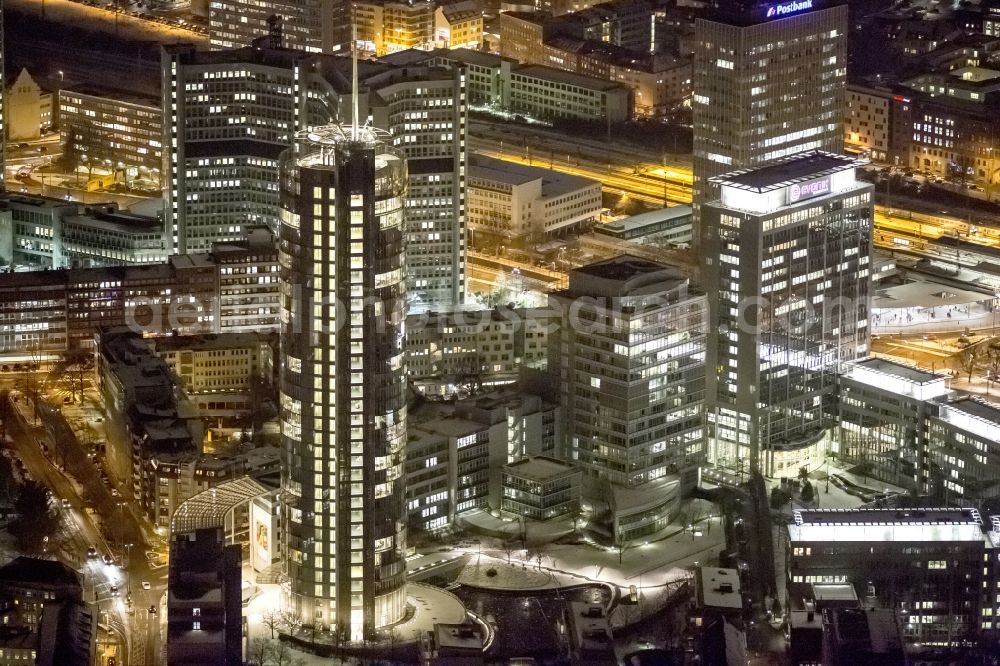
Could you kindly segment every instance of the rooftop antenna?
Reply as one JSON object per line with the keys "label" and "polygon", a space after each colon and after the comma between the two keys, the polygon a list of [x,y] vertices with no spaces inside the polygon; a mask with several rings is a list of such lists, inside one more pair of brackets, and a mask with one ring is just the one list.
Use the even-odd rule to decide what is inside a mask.
{"label": "rooftop antenna", "polygon": [[357,34],[356,17],[352,11],[352,117],[352,140],[357,142],[359,133],[358,126],[359,103],[358,90],[358,70],[357,47]]}

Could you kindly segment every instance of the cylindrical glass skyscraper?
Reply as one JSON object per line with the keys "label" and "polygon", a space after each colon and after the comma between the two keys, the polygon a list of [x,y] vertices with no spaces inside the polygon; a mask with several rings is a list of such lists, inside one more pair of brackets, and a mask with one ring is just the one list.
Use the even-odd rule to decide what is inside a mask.
{"label": "cylindrical glass skyscraper", "polygon": [[405,612],[405,531],[404,478],[406,419],[404,342],[405,302],[403,210],[407,178],[406,161],[370,129],[330,126],[301,133],[281,161],[280,261],[281,267],[281,424],[286,459],[283,469],[288,565],[292,603],[303,622],[340,632],[345,639],[356,640],[372,636],[376,628],[401,620]]}

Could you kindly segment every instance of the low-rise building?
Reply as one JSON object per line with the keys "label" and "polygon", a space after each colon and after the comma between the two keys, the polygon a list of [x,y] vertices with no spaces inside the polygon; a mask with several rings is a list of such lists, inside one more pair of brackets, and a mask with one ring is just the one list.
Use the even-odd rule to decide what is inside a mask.
{"label": "low-rise building", "polygon": [[515,385],[500,390],[451,403],[437,402],[421,402],[411,407],[408,417],[408,434],[406,476],[406,497],[409,523],[414,530],[437,530],[451,525],[462,513],[476,509],[501,508],[502,482],[501,468],[507,463],[526,456],[553,455],[559,435],[558,407],[544,401],[541,397],[520,391]]}
{"label": "low-rise building", "polygon": [[977,511],[973,509],[912,509],[804,510],[795,512],[793,524],[788,526],[787,565],[790,595],[801,596],[795,592],[797,586],[818,582],[851,583],[868,606],[885,608],[901,613],[905,619],[903,633],[909,642],[942,645],[974,644],[983,635],[991,634],[996,602],[992,593],[983,595],[983,591],[994,589],[996,574],[996,533],[983,524]]}
{"label": "low-rise building", "polygon": [[168,663],[189,666],[240,666],[242,662],[241,556],[239,545],[226,545],[221,527],[171,535],[167,604],[167,624],[166,647]]}
{"label": "low-rise building", "polygon": [[459,48],[478,49],[483,41],[483,13],[479,5],[471,0],[461,0],[456,2],[440,5],[435,9],[434,18],[434,40],[435,46],[445,48]]}
{"label": "low-rise building", "polygon": [[545,520],[573,513],[580,508],[580,482],[581,472],[578,467],[547,456],[533,456],[507,463],[503,468],[503,493],[501,510],[535,520]]}
{"label": "low-rise building", "polygon": [[835,451],[844,461],[864,466],[866,473],[875,478],[922,493],[927,491],[927,467],[926,420],[935,410],[930,401],[947,394],[947,376],[922,370],[882,358],[871,357],[848,364],[839,378],[837,429],[835,440]]}
{"label": "low-rise building", "polygon": [[479,627],[471,624],[445,624],[435,623],[432,631],[426,632],[420,637],[420,648],[421,666],[480,666],[483,662],[483,639]]}
{"label": "low-rise building", "polygon": [[0,286],[0,357],[15,363],[30,356],[37,362],[53,358],[71,347],[93,348],[95,332],[101,327],[126,325],[149,336],[162,335],[276,330],[278,315],[277,252],[272,242],[258,245],[248,242],[216,246],[211,254],[170,256],[165,263],[144,265],[17,272],[6,275]]}
{"label": "low-rise building", "polygon": [[91,605],[83,602],[83,584],[79,574],[60,562],[26,557],[18,557],[0,568],[0,666],[21,666],[25,664],[40,666],[92,666],[96,657],[97,616]]}
{"label": "low-rise building", "polygon": [[599,217],[602,206],[600,183],[589,179],[507,161],[476,155],[470,158],[467,180],[468,188],[468,224],[471,229],[488,233],[504,239],[545,238],[589,224]]}
{"label": "low-rise building", "polygon": [[102,169],[116,174],[121,181],[131,181],[137,178],[147,181],[152,190],[161,187],[163,116],[160,100],[144,97],[134,93],[88,86],[71,89],[63,89],[58,92],[57,123],[63,136],[65,157],[77,167]]}

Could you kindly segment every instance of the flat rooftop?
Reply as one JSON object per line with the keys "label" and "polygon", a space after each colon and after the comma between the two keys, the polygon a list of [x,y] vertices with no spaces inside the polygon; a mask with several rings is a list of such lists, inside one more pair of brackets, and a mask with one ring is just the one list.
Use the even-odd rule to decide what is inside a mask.
{"label": "flat rooftop", "polygon": [[526,65],[517,68],[512,74],[571,85],[585,90],[601,92],[609,92],[619,90],[628,91],[628,87],[619,83],[540,65]]}
{"label": "flat rooftop", "polygon": [[946,403],[949,409],[957,410],[979,419],[996,424],[1000,424],[1000,406],[984,402],[983,400],[975,398],[971,396],[966,396]]}
{"label": "flat rooftop", "polygon": [[812,583],[812,589],[813,597],[817,602],[824,601],[828,602],[833,601],[859,601],[853,585],[848,583]]}
{"label": "flat rooftop", "polygon": [[526,457],[504,465],[504,471],[511,473],[519,477],[528,478],[537,481],[544,481],[576,472],[578,468],[570,464],[545,456]]}
{"label": "flat rooftop", "polygon": [[563,196],[587,188],[600,186],[600,182],[586,178],[565,174],[547,169],[489,157],[473,153],[469,160],[468,177],[498,182],[513,186],[523,185],[537,180],[541,181],[541,199]]}
{"label": "flat rooftop", "polygon": [[761,193],[821,177],[856,167],[864,162],[858,159],[821,151],[813,151],[808,153],[800,154],[761,166],[732,172],[709,179],[714,182]]}
{"label": "flat rooftop", "polygon": [[923,370],[914,366],[909,366],[890,360],[882,358],[871,357],[866,359],[852,363],[850,367],[861,368],[873,372],[890,376],[914,383],[923,384],[946,379],[945,375]]}
{"label": "flat rooftop", "polygon": [[986,536],[978,511],[971,509],[929,508],[923,509],[798,510],[794,512],[794,523],[788,526],[790,541],[795,543],[842,542],[884,543],[947,542],[985,542]]}
{"label": "flat rooftop", "polygon": [[733,609],[738,610],[743,608],[743,602],[741,592],[739,574],[736,569],[730,569],[714,567],[703,567],[699,570],[700,600],[705,607]]}

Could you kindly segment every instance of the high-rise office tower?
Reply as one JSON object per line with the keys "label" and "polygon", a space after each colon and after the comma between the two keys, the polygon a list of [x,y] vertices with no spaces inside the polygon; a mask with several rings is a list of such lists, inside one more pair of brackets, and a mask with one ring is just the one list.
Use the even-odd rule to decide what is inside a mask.
{"label": "high-rise office tower", "polygon": [[331,628],[354,641],[370,636],[376,628],[398,621],[405,613],[405,539],[404,474],[406,434],[406,376],[404,354],[405,297],[403,208],[406,194],[406,162],[402,154],[383,143],[374,130],[347,126],[328,126],[301,133],[292,148],[282,156],[280,248],[281,276],[281,420],[286,459],[283,483],[287,495],[288,571],[293,605],[304,621]]}
{"label": "high-rise office tower", "polygon": [[[278,224],[277,156],[289,146],[294,132],[349,119],[352,106],[345,102],[350,93],[350,58],[309,54],[291,49],[273,48],[265,38],[254,47],[201,53],[189,45],[165,47],[163,54],[164,126],[166,220],[177,252],[209,251],[212,242],[244,238],[247,228],[263,224],[275,230]],[[410,164],[405,223],[408,250],[407,287],[414,306],[446,308],[465,300],[465,216],[464,193],[467,112],[464,71],[419,65],[399,67],[373,62],[360,62],[359,116],[389,133],[386,142],[403,152]]]}
{"label": "high-rise office tower", "polygon": [[709,17],[696,20],[692,107],[693,115],[693,201],[695,212],[694,242],[697,247],[703,240],[699,235],[700,206],[718,196],[718,189],[708,179],[725,172],[755,166],[802,151],[816,149],[840,153],[843,141],[842,130],[847,61],[848,8],[845,4],[835,4],[837,0],[796,0],[767,2],[759,0],[718,0],[716,11]]}
{"label": "high-rise office tower", "polygon": [[612,534],[617,544],[651,536],[664,529],[676,513],[681,495],[696,484],[698,470],[705,458],[704,419],[706,296],[691,286],[687,278],[669,266],[630,256],[622,256],[570,271],[568,289],[551,293],[549,305],[562,315],[561,326],[549,339],[549,371],[558,375],[566,439],[566,457],[578,462],[611,510]]}
{"label": "high-rise office tower", "polygon": [[773,476],[794,476],[801,466],[815,464],[826,453],[829,405],[834,396],[837,375],[845,363],[866,356],[869,344],[870,257],[873,210],[872,185],[855,180],[857,160],[816,150],[762,166],[714,177],[722,197],[703,206],[705,270],[703,280],[713,318],[706,355],[710,459],[720,465]]}

